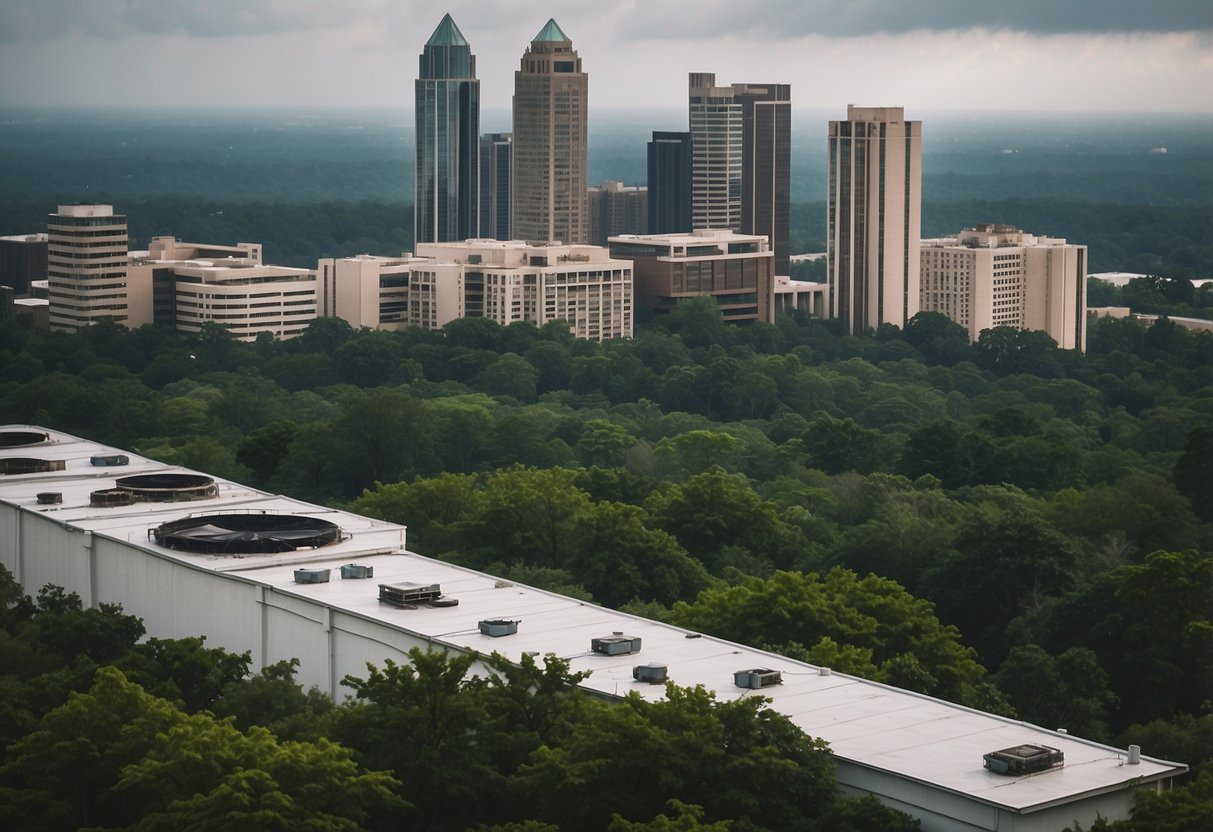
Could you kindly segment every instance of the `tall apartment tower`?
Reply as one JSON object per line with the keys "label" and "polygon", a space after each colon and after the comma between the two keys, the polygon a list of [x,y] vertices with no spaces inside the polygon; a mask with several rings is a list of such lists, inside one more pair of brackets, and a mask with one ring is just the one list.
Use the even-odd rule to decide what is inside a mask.
{"label": "tall apartment tower", "polygon": [[672,132],[654,131],[647,147],[648,224],[647,234],[688,233],[693,230],[691,202],[692,160],[692,140],[690,132]]}
{"label": "tall apartment tower", "polygon": [[515,73],[515,92],[513,101],[514,149],[514,173],[512,199],[513,237],[533,241],[558,240],[566,244],[586,243],[589,236],[586,199],[587,177],[587,125],[588,75],[582,71],[581,61],[571,42],[553,19],[538,33],[522,56],[520,70]]}
{"label": "tall apartment tower", "polygon": [[112,206],[103,204],[58,205],[58,213],[49,215],[47,269],[50,325],[53,330],[68,331],[108,319],[133,327],[151,322],[151,289],[149,281],[145,292],[135,290],[128,285],[128,228],[126,215],[115,214]]}
{"label": "tall apartment tower", "polygon": [[775,275],[789,275],[791,109],[790,84],[733,84],[734,98],[741,106],[742,126],[741,233],[766,235],[774,255]]}
{"label": "tall apartment tower", "polygon": [[479,229],[479,82],[475,76],[475,59],[466,40],[448,13],[427,42],[419,59],[419,76],[415,83],[416,148],[414,242],[454,241],[476,236]]}
{"label": "tall apartment tower", "polygon": [[742,165],[742,104],[737,101],[733,87],[716,87],[714,73],[689,73],[689,123],[692,140],[692,222],[694,229],[720,228],[737,231],[741,227]]}
{"label": "tall apartment tower", "polygon": [[902,327],[920,309],[921,161],[921,121],[905,121],[903,107],[871,108],[848,106],[847,120],[828,123],[827,268],[831,297],[831,317],[845,319],[849,333],[862,334],[887,322]]}
{"label": "tall apartment tower", "polygon": [[512,240],[511,206],[512,162],[512,133],[491,133],[482,135],[480,142],[480,212],[478,237],[485,239]]}

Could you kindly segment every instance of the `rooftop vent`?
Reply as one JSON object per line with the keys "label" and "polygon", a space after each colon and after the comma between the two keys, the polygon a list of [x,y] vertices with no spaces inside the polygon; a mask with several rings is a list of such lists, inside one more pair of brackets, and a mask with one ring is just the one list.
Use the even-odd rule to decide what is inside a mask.
{"label": "rooftop vent", "polygon": [[350,563],[343,565],[340,569],[340,575],[342,579],[365,579],[373,577],[373,566],[368,566]]}
{"label": "rooftop vent", "polygon": [[331,570],[327,568],[319,569],[313,569],[301,568],[294,570],[294,579],[296,583],[303,584],[310,584],[325,583],[329,582]]}
{"label": "rooftop vent", "polygon": [[115,485],[119,488],[131,492],[136,500],[152,502],[171,502],[201,500],[214,497],[219,493],[213,478],[195,474],[159,473],[155,474],[134,475],[118,478]]}
{"label": "rooftop vent", "polygon": [[1025,744],[983,755],[984,767],[992,772],[1009,775],[1019,775],[1045,771],[1062,766],[1064,762],[1064,753],[1055,748],[1041,745]]}
{"label": "rooftop vent", "polygon": [[611,636],[591,639],[591,652],[607,655],[622,655],[640,652],[642,639],[638,637],[630,637],[617,632]]}
{"label": "rooftop vent", "polygon": [[90,456],[90,465],[97,467],[107,467],[124,466],[129,464],[129,456],[122,454],[99,454]]}
{"label": "rooftop vent", "polygon": [[402,609],[415,609],[423,605],[434,607],[449,607],[458,605],[458,600],[443,596],[439,584],[420,584],[408,582],[393,584],[379,584],[379,599],[381,603],[387,603]]}
{"label": "rooftop vent", "polygon": [[487,619],[479,621],[479,633],[492,637],[500,637],[517,633],[519,621],[515,620],[497,619]]}
{"label": "rooftop vent", "polygon": [[203,554],[235,555],[280,553],[327,545],[340,540],[340,530],[334,523],[310,517],[264,514],[224,514],[220,515],[202,515],[166,523],[148,532],[158,544],[171,549]]}
{"label": "rooftop vent", "polygon": [[129,506],[136,501],[134,496],[128,491],[116,488],[93,491],[90,495],[90,507],[110,507]]}
{"label": "rooftop vent", "polygon": [[638,665],[633,667],[633,678],[638,681],[646,682],[650,684],[659,684],[664,683],[667,679],[668,668],[666,664],[652,663]]}
{"label": "rooftop vent", "polygon": [[43,432],[10,430],[12,431],[0,431],[0,448],[10,448],[38,444],[49,441],[49,434]]}
{"label": "rooftop vent", "polygon": [[756,668],[738,671],[734,673],[734,684],[738,687],[752,689],[757,689],[782,684],[782,675],[780,671],[763,668]]}
{"label": "rooftop vent", "polygon": [[11,458],[0,459],[0,474],[7,475],[14,475],[34,473],[41,473],[61,470],[65,470],[65,462],[61,460],[46,460],[34,458],[13,457]]}
{"label": "rooftop vent", "polygon": [[36,495],[37,503],[44,505],[61,504],[63,500],[62,492],[41,492]]}

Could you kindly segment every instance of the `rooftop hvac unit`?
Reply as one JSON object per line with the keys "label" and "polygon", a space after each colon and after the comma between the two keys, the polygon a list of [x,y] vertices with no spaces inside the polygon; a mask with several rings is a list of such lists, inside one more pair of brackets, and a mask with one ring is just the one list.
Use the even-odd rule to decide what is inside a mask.
{"label": "rooftop hvac unit", "polygon": [[8,431],[0,431],[0,448],[18,447],[39,444],[49,441],[49,434],[42,432],[12,430]]}
{"label": "rooftop hvac unit", "polygon": [[734,684],[742,688],[757,689],[782,684],[782,675],[780,671],[763,668],[756,668],[738,671],[734,673]]}
{"label": "rooftop hvac unit", "polygon": [[129,464],[129,456],[122,454],[99,454],[90,456],[90,465],[97,467],[107,467],[124,466]]}
{"label": "rooftop hvac unit", "polygon": [[301,568],[294,570],[294,579],[296,583],[303,584],[310,584],[325,583],[329,582],[331,570],[327,568],[321,569],[311,569]]}
{"label": "rooftop hvac unit", "polygon": [[350,563],[340,567],[340,575],[342,579],[367,579],[373,577],[373,566],[368,566]]}
{"label": "rooftop hvac unit", "polygon": [[1058,749],[1043,745],[1025,744],[983,755],[984,767],[992,772],[1009,775],[1019,775],[1045,771],[1062,766],[1064,762],[1064,753]]}
{"label": "rooftop hvac unit", "polygon": [[113,488],[94,491],[90,493],[90,507],[115,507],[132,505],[135,501],[134,495],[124,489]]}
{"label": "rooftop hvac unit", "polygon": [[148,533],[159,544],[168,548],[200,554],[232,555],[271,554],[320,547],[338,541],[341,535],[339,527],[330,522],[311,517],[257,513],[200,515],[162,524]]}
{"label": "rooftop hvac unit", "polygon": [[64,470],[66,466],[64,460],[46,460],[35,458],[14,457],[10,458],[0,459],[0,474],[7,475],[15,475],[35,473],[41,473]]}
{"label": "rooftop hvac unit", "polygon": [[515,620],[495,619],[480,620],[478,625],[480,633],[491,637],[501,637],[517,633],[519,621]]}
{"label": "rooftop hvac unit", "polygon": [[638,665],[633,667],[633,678],[638,681],[646,682],[650,684],[657,684],[664,683],[667,679],[668,668],[666,664],[652,663]]}
{"label": "rooftop hvac unit", "polygon": [[591,652],[607,655],[621,655],[640,652],[642,639],[638,637],[625,636],[621,633],[616,633],[611,636],[591,639]]}
{"label": "rooftop hvac unit", "polygon": [[37,503],[44,505],[61,504],[63,500],[62,492],[41,492],[36,495]]}
{"label": "rooftop hvac unit", "polygon": [[441,592],[439,584],[420,584],[408,582],[393,584],[379,584],[379,599],[381,603],[387,603],[402,609],[415,609],[421,605],[427,605],[433,607],[450,607],[458,604],[457,599],[444,597]]}
{"label": "rooftop hvac unit", "polygon": [[116,479],[117,488],[129,491],[136,500],[152,502],[175,502],[207,499],[217,496],[219,489],[211,477],[195,474],[160,473],[156,474],[132,475]]}

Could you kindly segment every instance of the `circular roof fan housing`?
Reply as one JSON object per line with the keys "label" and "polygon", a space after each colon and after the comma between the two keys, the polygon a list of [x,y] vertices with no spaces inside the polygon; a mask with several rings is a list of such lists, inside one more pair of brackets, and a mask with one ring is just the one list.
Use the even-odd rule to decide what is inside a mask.
{"label": "circular roof fan housing", "polygon": [[327,545],[340,539],[340,527],[327,521],[304,516],[256,514],[224,514],[199,516],[165,523],[150,532],[157,543],[171,549],[203,554],[236,555],[278,553]]}
{"label": "circular roof fan housing", "polygon": [[134,500],[150,502],[175,502],[207,499],[217,496],[218,490],[213,479],[204,475],[190,474],[159,473],[155,474],[134,475],[118,478],[115,483],[117,488],[131,493]]}
{"label": "circular roof fan housing", "polygon": [[38,444],[49,441],[49,434],[43,432],[10,430],[12,431],[0,431],[0,448],[5,448],[18,447]]}

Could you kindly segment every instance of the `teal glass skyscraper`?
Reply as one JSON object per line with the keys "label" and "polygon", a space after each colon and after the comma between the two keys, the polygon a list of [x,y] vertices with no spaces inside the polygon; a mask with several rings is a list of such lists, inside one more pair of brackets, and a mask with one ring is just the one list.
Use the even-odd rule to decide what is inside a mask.
{"label": "teal glass skyscraper", "polygon": [[466,40],[448,13],[428,40],[420,57],[415,90],[416,146],[414,243],[459,241],[477,236],[479,223],[479,83],[475,74],[475,59]]}

